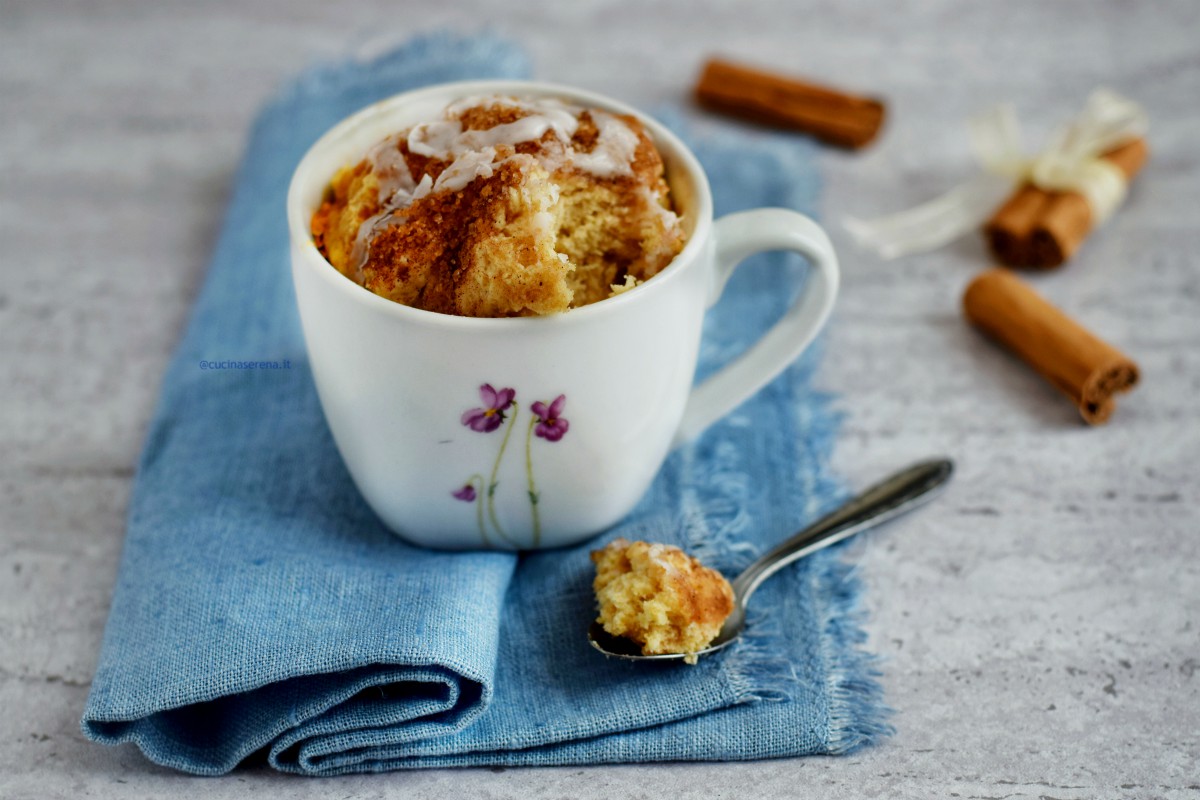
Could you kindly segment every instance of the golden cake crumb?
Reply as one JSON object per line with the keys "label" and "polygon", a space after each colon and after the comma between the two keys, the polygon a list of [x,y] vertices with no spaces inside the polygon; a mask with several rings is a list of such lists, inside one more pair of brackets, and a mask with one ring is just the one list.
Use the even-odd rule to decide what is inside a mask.
{"label": "golden cake crumb", "polygon": [[609,635],[625,637],[639,644],[644,655],[684,653],[689,664],[697,663],[696,655],[716,637],[733,608],[734,595],[730,584],[719,572],[705,566],[676,547],[618,538],[590,555],[596,566],[596,575],[593,585],[599,605],[598,621]]}
{"label": "golden cake crumb", "polygon": [[665,267],[684,246],[684,233],[672,206],[661,157],[638,118],[571,106],[556,100],[485,97],[463,100],[447,108],[443,118],[396,133],[373,147],[362,161],[338,171],[310,224],[314,242],[333,267],[373,292],[399,303],[446,314],[498,317],[552,314],[599,301],[643,282]]}

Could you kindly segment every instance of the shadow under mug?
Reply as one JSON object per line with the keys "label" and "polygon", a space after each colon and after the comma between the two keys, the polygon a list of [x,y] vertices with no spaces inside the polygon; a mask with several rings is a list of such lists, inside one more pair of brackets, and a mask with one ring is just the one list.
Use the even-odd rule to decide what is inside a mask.
{"label": "shadow under mug", "polygon": [[[729,215],[713,222],[709,182],[693,154],[662,124],[610,98],[560,85],[525,81],[482,81],[438,85],[383,100],[342,121],[313,145],[295,170],[287,200],[295,290],[312,369],[324,414],[355,484],[384,523],[411,543],[445,549],[557,547],[579,542],[617,523],[641,499],[671,448],[688,441],[759,389],[801,353],[826,321],[838,290],[838,262],[827,236],[810,218],[785,209],[761,209]],[[446,105],[465,96],[496,95],[548,96],[639,117],[662,154],[675,203],[687,233],[687,245],[662,272],[626,293],[558,315],[526,318],[467,318],[418,310],[379,297],[337,272],[314,246],[308,225],[337,169],[360,160],[371,145],[396,131],[438,117]],[[786,312],[750,349],[697,387],[693,383],[705,310],[716,302],[733,270],[747,255],[766,250],[791,250],[806,256],[812,268],[803,290]]]}

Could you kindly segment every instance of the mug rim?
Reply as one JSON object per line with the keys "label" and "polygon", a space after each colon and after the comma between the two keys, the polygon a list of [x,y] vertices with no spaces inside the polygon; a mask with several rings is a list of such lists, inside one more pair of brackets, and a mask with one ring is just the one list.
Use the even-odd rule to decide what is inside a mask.
{"label": "mug rim", "polygon": [[[310,146],[293,171],[287,195],[287,218],[294,265],[298,259],[317,272],[324,285],[369,308],[411,322],[470,328],[512,329],[566,322],[611,313],[642,298],[648,300],[675,282],[674,277],[696,262],[709,237],[713,219],[713,204],[707,176],[692,151],[669,129],[651,116],[605,95],[552,82],[506,79],[446,82],[396,94],[365,107],[336,123]],[[313,242],[310,225],[301,207],[301,197],[316,179],[327,185],[333,176],[315,176],[313,162],[325,151],[364,124],[393,113],[405,105],[443,95],[446,103],[469,95],[504,93],[549,96],[636,117],[646,127],[659,151],[669,150],[673,166],[684,169],[694,189],[693,212],[697,218],[683,249],[655,275],[631,289],[587,305],[554,314],[523,317],[477,317],[454,315],[415,308],[382,297],[344,275],[322,255]]]}

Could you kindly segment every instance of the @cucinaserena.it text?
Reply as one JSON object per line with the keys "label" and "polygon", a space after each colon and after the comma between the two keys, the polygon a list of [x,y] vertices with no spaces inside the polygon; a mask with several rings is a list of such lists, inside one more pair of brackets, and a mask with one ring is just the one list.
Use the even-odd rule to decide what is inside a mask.
{"label": "@cucinaserena.it text", "polygon": [[286,370],[291,369],[291,359],[280,359],[278,360],[199,360],[198,365],[201,370],[261,370],[265,371],[276,370]]}

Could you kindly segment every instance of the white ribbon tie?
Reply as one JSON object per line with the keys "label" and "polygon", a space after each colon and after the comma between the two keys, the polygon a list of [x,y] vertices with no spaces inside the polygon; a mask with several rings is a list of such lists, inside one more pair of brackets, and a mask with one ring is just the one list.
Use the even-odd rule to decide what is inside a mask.
{"label": "white ribbon tie", "polygon": [[1091,93],[1083,110],[1068,125],[1053,136],[1048,147],[1035,157],[1024,156],[1016,113],[1011,105],[1000,105],[969,120],[972,146],[984,173],[929,202],[905,211],[873,220],[847,219],[844,224],[859,243],[887,259],[935,249],[980,226],[1014,189],[1027,181],[1046,191],[1078,192],[1087,200],[1096,226],[1107,220],[1126,195],[1127,181],[1123,172],[1102,155],[1148,132],[1148,118],[1141,106],[1106,88],[1098,88]]}

